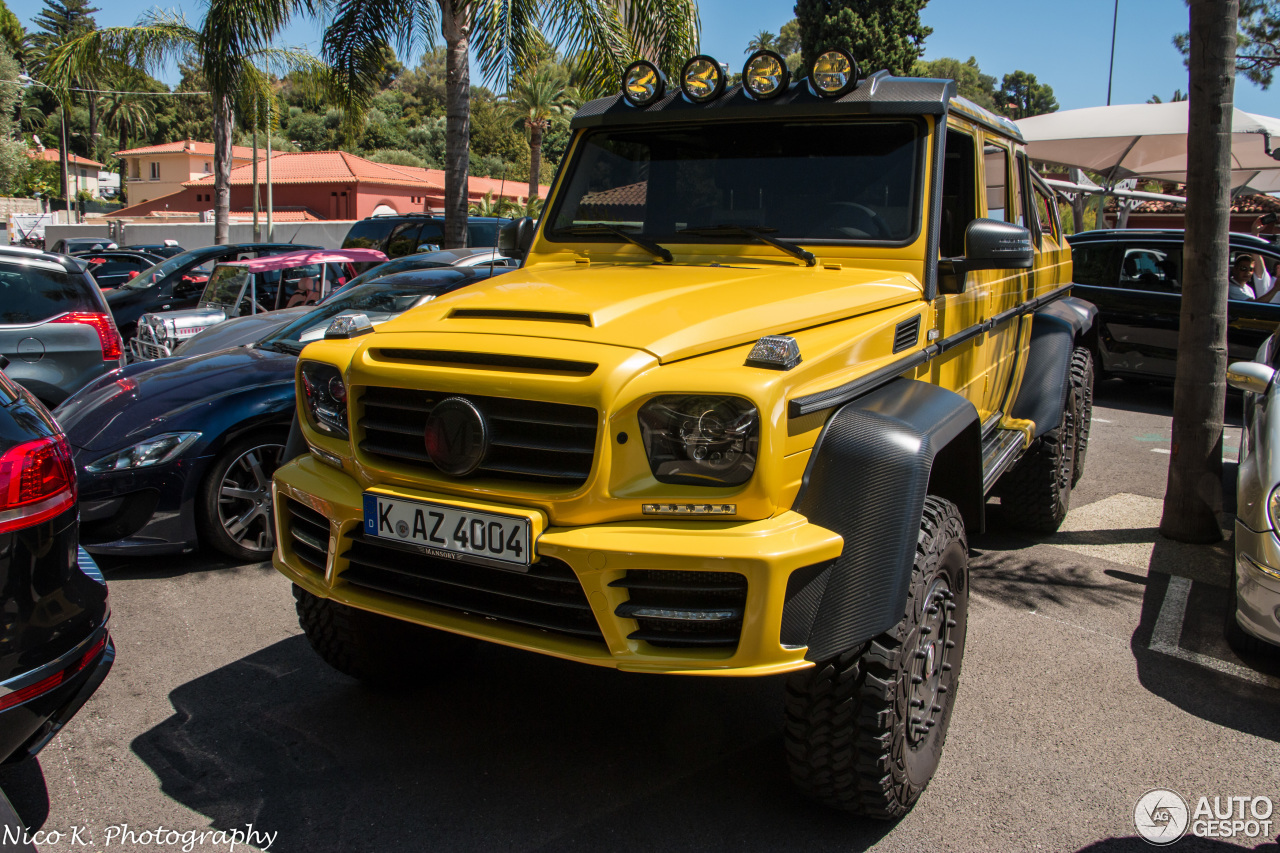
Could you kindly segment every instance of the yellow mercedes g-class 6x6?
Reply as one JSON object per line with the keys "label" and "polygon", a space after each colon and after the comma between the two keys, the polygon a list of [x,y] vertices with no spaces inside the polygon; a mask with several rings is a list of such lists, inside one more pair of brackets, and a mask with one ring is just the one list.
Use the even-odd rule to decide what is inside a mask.
{"label": "yellow mercedes g-class 6x6", "polygon": [[304,454],[275,472],[276,566],[293,583],[301,624],[318,655],[344,673],[371,682],[412,682],[480,640],[630,672],[739,676],[787,674],[786,743],[793,778],[806,795],[839,808],[884,818],[904,814],[935,772],[955,700],[965,639],[968,592],[966,531],[981,531],[988,495],[1000,495],[1004,519],[1042,532],[1057,529],[1085,460],[1093,365],[1081,340],[1092,324],[1092,306],[1069,297],[1071,263],[1052,192],[1030,167],[1016,126],[957,97],[953,81],[859,74],[852,56],[829,50],[796,82],[780,56],[764,51],[749,58],[741,84],[727,85],[725,67],[703,55],[689,60],[676,87],[646,61],[627,68],[622,93],[586,104],[573,119],[573,140],[540,220],[511,227],[512,247],[527,254],[522,270],[452,292],[373,329],[364,317],[343,318],[301,354],[296,378]]}

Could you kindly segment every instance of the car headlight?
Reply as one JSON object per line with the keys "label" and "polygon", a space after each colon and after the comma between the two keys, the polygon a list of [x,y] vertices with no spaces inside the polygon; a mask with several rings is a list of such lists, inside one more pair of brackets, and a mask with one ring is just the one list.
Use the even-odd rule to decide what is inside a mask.
{"label": "car headlight", "polygon": [[753,474],[758,449],[759,415],[754,405],[742,398],[710,395],[686,396],[668,395],[655,398],[642,406],[638,414],[644,446],[652,472],[659,483],[712,486],[734,486],[747,482]]}
{"label": "car headlight", "polygon": [[349,438],[347,407],[347,390],[340,371],[336,366],[314,362],[303,362],[300,369],[302,397],[310,425],[323,434],[343,439]]}
{"label": "car headlight", "polygon": [[1267,503],[1268,517],[1272,526],[1272,530],[1280,532],[1280,484],[1271,491]]}
{"label": "car headlight", "polygon": [[177,458],[200,437],[201,432],[180,432],[158,436],[104,457],[88,465],[85,470],[92,473],[100,473],[123,470],[128,470],[165,464]]}

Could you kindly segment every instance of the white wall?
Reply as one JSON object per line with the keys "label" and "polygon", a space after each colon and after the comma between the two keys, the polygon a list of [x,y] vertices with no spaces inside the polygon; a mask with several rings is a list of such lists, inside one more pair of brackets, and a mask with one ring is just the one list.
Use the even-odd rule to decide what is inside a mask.
{"label": "white wall", "polygon": [[[120,245],[160,243],[167,239],[172,239],[188,250],[213,245],[214,227],[213,223],[111,223],[124,231],[112,230],[119,236],[113,237]],[[329,249],[339,248],[353,222],[348,220],[298,223],[281,223],[274,226],[273,242],[320,246]],[[81,236],[90,237],[108,236],[108,224],[49,226],[46,230],[46,245],[51,245],[58,239]],[[230,227],[229,240],[232,244],[253,242],[253,227],[251,223],[233,223]],[[266,241],[265,222],[262,226],[262,240]]]}

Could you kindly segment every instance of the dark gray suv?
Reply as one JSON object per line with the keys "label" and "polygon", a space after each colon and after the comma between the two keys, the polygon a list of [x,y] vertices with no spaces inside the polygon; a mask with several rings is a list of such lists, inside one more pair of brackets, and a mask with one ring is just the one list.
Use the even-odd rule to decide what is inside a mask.
{"label": "dark gray suv", "polygon": [[9,359],[8,376],[29,390],[50,409],[88,382],[124,364],[122,340],[103,296],[83,260],[33,249],[0,246],[0,353]]}

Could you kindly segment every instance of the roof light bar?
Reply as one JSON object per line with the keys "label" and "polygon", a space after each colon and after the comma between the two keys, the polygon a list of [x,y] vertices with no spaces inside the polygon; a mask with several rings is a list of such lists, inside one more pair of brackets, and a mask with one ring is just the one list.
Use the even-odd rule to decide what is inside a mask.
{"label": "roof light bar", "polygon": [[666,88],[666,80],[660,69],[651,62],[641,60],[631,64],[624,70],[622,93],[626,101],[636,107],[645,107],[659,100],[664,96]]}
{"label": "roof light bar", "polygon": [[856,61],[849,52],[842,49],[830,49],[821,53],[815,61],[809,77],[815,93],[826,98],[839,98],[856,88],[859,78],[859,69]]}
{"label": "roof light bar", "polygon": [[788,89],[790,82],[790,72],[784,58],[778,53],[768,50],[758,50],[749,57],[743,67],[742,78],[743,89],[754,99],[763,100],[775,97]]}
{"label": "roof light bar", "polygon": [[706,103],[720,96],[725,90],[727,74],[722,66],[714,58],[704,55],[696,55],[686,62],[681,73],[681,88],[686,98],[695,103]]}

